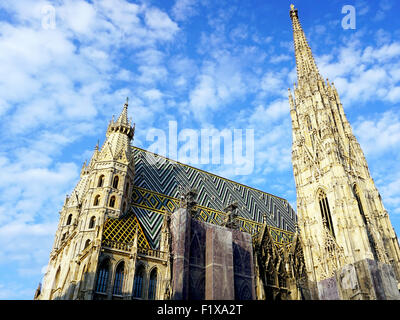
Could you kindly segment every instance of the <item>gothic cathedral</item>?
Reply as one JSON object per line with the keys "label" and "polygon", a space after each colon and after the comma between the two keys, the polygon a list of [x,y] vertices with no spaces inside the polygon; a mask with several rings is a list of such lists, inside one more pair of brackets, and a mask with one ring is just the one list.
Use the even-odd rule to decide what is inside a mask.
{"label": "gothic cathedral", "polygon": [[35,300],[67,299],[72,300],[113,299],[240,300],[318,300],[400,300],[400,252],[398,240],[369,171],[366,160],[348,122],[336,88],[320,75],[298,18],[298,11],[291,4],[290,17],[292,21],[298,80],[293,92],[289,89],[289,102],[292,121],[292,161],[297,194],[297,215],[285,199],[132,146],[135,128],[128,119],[128,100],[124,105],[119,117],[110,121],[103,146],[97,145],[89,163],[83,163],[79,181],[63,205],[46,273],[35,294]]}

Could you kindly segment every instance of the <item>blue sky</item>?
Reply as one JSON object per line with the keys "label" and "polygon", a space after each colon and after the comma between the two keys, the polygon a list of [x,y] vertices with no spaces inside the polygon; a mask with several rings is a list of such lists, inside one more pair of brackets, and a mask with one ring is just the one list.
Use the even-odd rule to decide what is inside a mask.
{"label": "blue sky", "polygon": [[[118,115],[127,96],[129,100],[129,113],[136,125],[134,145],[147,149],[151,144],[147,135],[154,129],[168,133],[168,121],[176,121],[179,133],[184,129],[247,130],[254,129],[254,167],[251,174],[237,175],[234,165],[193,165],[288,199],[295,209],[296,201],[291,162],[291,123],[286,91],[296,80],[289,5],[291,1],[230,1],[190,0],[129,2],[125,0],[91,1],[53,1],[1,0],[0,5],[0,112],[1,120],[0,161],[0,299],[32,299],[34,292],[44,273],[65,195],[71,192],[78,180],[82,163],[90,158],[97,141],[103,142],[107,125],[113,114]],[[354,132],[364,151],[371,171],[396,232],[400,233],[400,28],[398,1],[329,1],[299,0],[294,2],[322,76],[335,83]],[[341,22],[345,16],[342,12],[343,5],[353,5],[356,10],[356,29],[343,29]],[[51,24],[49,12],[55,14],[55,24]]]}

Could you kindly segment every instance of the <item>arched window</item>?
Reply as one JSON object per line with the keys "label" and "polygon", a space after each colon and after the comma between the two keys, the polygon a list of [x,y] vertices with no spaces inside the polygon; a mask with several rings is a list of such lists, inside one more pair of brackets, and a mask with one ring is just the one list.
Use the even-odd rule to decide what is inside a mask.
{"label": "arched window", "polygon": [[157,287],[157,269],[155,268],[151,271],[149,283],[149,288],[148,299],[151,300],[155,300]]}
{"label": "arched window", "polygon": [[123,203],[122,213],[125,213],[126,207],[126,202]]}
{"label": "arched window", "polygon": [[100,195],[96,195],[94,201],[93,205],[96,206],[100,205],[99,204],[100,199]]}
{"label": "arched window", "polygon": [[109,207],[112,207],[112,209],[115,205],[115,196],[112,196],[110,199],[109,203]]}
{"label": "arched window", "polygon": [[237,300],[252,300],[252,294],[249,288],[246,284],[243,284],[241,289],[240,292],[239,299]]}
{"label": "arched window", "polygon": [[320,190],[318,195],[319,199],[319,203],[320,209],[324,224],[334,237],[336,237],[335,236],[331,215],[328,200],[326,195],[324,191]]}
{"label": "arched window", "polygon": [[104,179],[105,179],[104,175],[101,175],[98,180],[98,184],[97,187],[102,187],[104,183]]}
{"label": "arched window", "polygon": [[90,229],[94,228],[95,224],[96,218],[95,216],[92,216],[89,223],[89,229]]}
{"label": "arched window", "polygon": [[128,182],[126,185],[126,188],[125,191],[127,195],[129,191],[129,186],[130,186]]}
{"label": "arched window", "polygon": [[140,265],[137,269],[135,274],[134,283],[133,293],[133,297],[140,298],[142,298],[143,294],[143,287],[144,273],[144,269],[142,265]]}
{"label": "arched window", "polygon": [[124,275],[124,262],[121,262],[117,267],[115,276],[113,292],[114,295],[122,295],[122,291]]}
{"label": "arched window", "polygon": [[72,220],[72,214],[70,214],[67,219],[66,225],[70,225]]}
{"label": "arched window", "polygon": [[84,249],[86,249],[89,245],[91,241],[89,240],[91,239],[87,239],[85,243]]}
{"label": "arched window", "polygon": [[103,261],[102,262],[99,268],[96,286],[96,291],[101,293],[105,293],[107,289],[108,280],[109,274],[109,263],[108,259]]}
{"label": "arched window", "polygon": [[113,180],[113,188],[117,188],[116,189],[118,188],[119,178],[118,176],[115,176]]}

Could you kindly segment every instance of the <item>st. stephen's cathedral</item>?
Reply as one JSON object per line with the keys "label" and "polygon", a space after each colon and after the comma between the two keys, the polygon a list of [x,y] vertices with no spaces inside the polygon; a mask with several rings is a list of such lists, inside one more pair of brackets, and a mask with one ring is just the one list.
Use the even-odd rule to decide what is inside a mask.
{"label": "st. stephen's cathedral", "polygon": [[298,10],[292,5],[290,11],[293,29],[297,79],[293,92],[289,89],[289,103],[292,122],[292,162],[297,194],[297,214],[287,200],[161,156],[131,145],[134,135],[134,127],[128,119],[127,102],[118,118],[109,122],[104,145],[96,147],[90,162],[83,165],[78,183],[63,205],[46,273],[34,296],[38,300],[66,299],[71,300],[125,299],[190,300],[400,300],[400,253],[398,240],[368,168],[365,157],[347,119],[336,88],[320,75],[298,17]]}

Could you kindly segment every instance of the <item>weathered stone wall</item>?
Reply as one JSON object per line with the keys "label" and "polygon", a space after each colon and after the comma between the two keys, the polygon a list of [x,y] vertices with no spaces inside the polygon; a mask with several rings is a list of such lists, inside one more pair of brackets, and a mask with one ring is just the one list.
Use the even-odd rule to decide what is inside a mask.
{"label": "weathered stone wall", "polygon": [[253,255],[252,239],[250,234],[235,230],[203,222],[192,218],[186,209],[180,208],[171,217],[171,227],[173,263],[172,287],[174,288],[172,299],[211,300],[228,300],[255,299]]}
{"label": "weathered stone wall", "polygon": [[336,271],[334,275],[317,283],[318,293],[319,300],[400,300],[400,294],[397,285],[397,281],[392,266],[369,259],[364,259],[351,264],[346,265]]}

